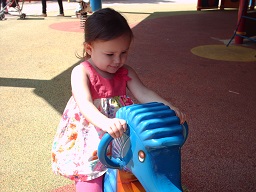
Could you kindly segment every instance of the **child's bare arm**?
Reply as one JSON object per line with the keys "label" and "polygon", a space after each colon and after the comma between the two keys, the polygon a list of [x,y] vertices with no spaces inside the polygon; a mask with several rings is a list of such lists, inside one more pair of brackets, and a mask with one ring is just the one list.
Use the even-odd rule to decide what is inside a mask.
{"label": "child's bare arm", "polygon": [[127,83],[128,88],[134,96],[140,103],[155,102],[159,102],[163,103],[168,106],[175,111],[176,114],[180,119],[182,125],[186,120],[186,117],[184,113],[181,112],[178,108],[174,106],[170,103],[161,97],[156,93],[145,86],[139,78],[135,71],[130,67],[129,66],[125,66],[128,68],[129,72],[129,77],[132,79]]}

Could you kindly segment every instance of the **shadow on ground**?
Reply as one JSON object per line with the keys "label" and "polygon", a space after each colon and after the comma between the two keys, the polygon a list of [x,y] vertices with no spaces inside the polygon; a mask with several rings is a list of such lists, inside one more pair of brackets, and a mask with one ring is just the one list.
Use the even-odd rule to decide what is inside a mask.
{"label": "shadow on ground", "polygon": [[54,108],[61,114],[62,114],[66,104],[71,95],[71,91],[70,82],[71,72],[74,66],[81,62],[77,62],[71,67],[66,70],[57,76],[50,80],[29,79],[9,78],[1,78],[0,76],[0,86],[14,87],[33,88],[34,88],[34,93],[41,97],[45,100]]}

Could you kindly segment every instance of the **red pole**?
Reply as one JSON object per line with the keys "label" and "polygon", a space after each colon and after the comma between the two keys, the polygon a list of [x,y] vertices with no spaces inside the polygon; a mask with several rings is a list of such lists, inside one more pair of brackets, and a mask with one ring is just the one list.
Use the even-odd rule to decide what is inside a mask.
{"label": "red pole", "polygon": [[202,0],[198,0],[197,5],[197,11],[201,11],[202,5]]}
{"label": "red pole", "polygon": [[[238,14],[238,22],[239,26],[237,31],[236,33],[241,35],[245,35],[246,34],[245,29],[245,18],[242,18],[242,16],[246,16],[247,15],[247,11],[249,2],[249,0],[240,0]],[[243,38],[239,36],[235,36],[235,44],[242,44],[243,42]],[[240,19],[241,17],[241,21]],[[240,25],[239,23],[240,21]]]}

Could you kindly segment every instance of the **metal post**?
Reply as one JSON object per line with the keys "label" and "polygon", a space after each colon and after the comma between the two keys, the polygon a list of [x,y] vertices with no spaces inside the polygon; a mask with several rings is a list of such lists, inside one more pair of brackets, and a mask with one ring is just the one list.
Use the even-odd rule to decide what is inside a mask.
{"label": "metal post", "polygon": [[102,1],[100,0],[90,0],[90,5],[92,9],[93,12],[98,10],[102,8]]}
{"label": "metal post", "polygon": [[[245,18],[241,17],[244,16],[246,16],[249,2],[249,0],[240,0],[238,14],[238,29],[236,33],[241,35],[245,35],[246,31],[245,33]],[[243,38],[239,36],[235,36],[235,44],[242,44],[243,42]]]}

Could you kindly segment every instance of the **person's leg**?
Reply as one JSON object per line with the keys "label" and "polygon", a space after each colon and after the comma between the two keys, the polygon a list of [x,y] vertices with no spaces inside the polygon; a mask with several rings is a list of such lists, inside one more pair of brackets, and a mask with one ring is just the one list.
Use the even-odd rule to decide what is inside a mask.
{"label": "person's leg", "polygon": [[6,0],[2,0],[2,6],[5,7],[6,5]]}
{"label": "person's leg", "polygon": [[86,192],[90,191],[95,192],[102,192],[103,184],[103,176],[100,177],[86,182],[76,182],[75,184],[76,188],[76,192]]}
{"label": "person's leg", "polygon": [[6,7],[4,11],[4,13],[8,13],[8,10],[6,6],[7,4],[6,0],[2,0],[2,8]]}
{"label": "person's leg", "polygon": [[42,13],[45,14],[46,14],[47,10],[46,9],[46,0],[42,0]]}
{"label": "person's leg", "polygon": [[58,0],[59,8],[59,13],[64,15],[63,4],[62,0]]}

